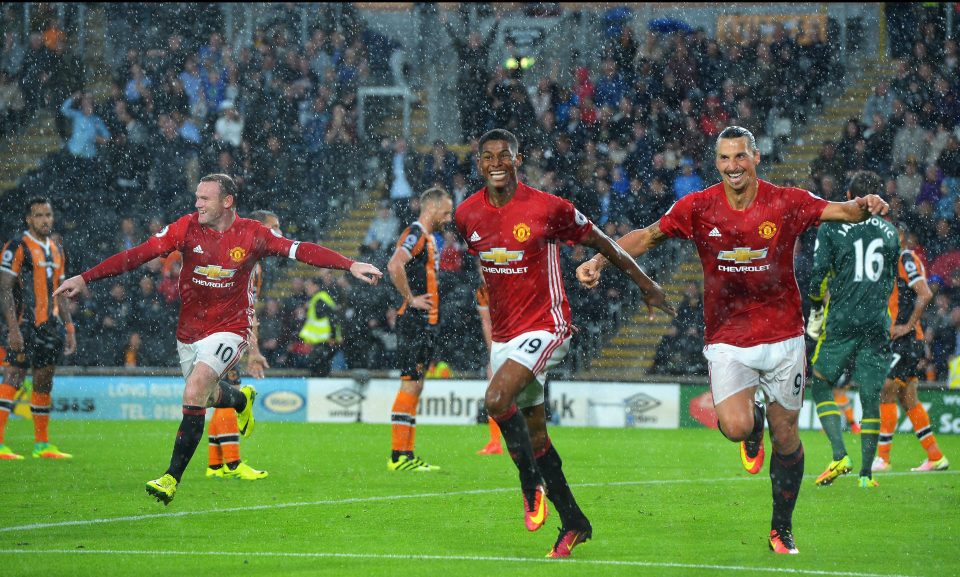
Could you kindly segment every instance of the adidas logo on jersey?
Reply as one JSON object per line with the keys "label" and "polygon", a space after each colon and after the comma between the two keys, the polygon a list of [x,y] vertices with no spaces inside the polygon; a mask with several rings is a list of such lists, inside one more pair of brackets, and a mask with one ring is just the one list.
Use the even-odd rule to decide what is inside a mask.
{"label": "adidas logo on jersey", "polygon": [[470,242],[477,242],[481,240],[481,238],[478,233],[474,231],[470,238]]}
{"label": "adidas logo on jersey", "polygon": [[202,254],[205,252],[201,249],[203,248],[199,245],[197,245],[193,250],[193,252],[198,254]]}
{"label": "adidas logo on jersey", "polygon": [[719,230],[715,227],[714,227],[710,232],[708,236],[711,237],[721,237],[721,234]]}

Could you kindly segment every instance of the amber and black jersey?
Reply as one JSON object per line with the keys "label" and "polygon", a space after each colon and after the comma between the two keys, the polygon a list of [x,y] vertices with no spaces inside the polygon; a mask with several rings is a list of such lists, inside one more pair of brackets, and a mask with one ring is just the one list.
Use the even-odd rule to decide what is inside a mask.
{"label": "amber and black jersey", "polygon": [[22,236],[11,240],[4,245],[0,262],[0,274],[11,274],[19,278],[14,284],[13,296],[18,318],[21,324],[29,322],[39,327],[58,314],[58,308],[52,294],[65,278],[65,256],[62,248],[49,237],[44,241],[39,240],[26,231]]}
{"label": "amber and black jersey", "polygon": [[[913,288],[917,283],[926,280],[925,268],[921,260],[911,250],[902,250],[898,260],[897,273],[893,289],[889,301],[888,306],[892,324],[906,324],[913,312],[917,296]],[[918,340],[924,340],[923,330],[918,322],[915,328],[915,335]]]}
{"label": "amber and black jersey", "polygon": [[[425,313],[430,325],[436,325],[439,320],[439,302],[438,283],[439,263],[437,247],[433,235],[426,232],[420,222],[416,221],[406,228],[401,234],[397,243],[397,248],[406,251],[412,258],[407,264],[405,268],[411,293],[416,296],[429,293],[432,297],[432,305],[430,311],[420,311],[416,309],[410,309],[416,312]],[[398,312],[402,316],[407,310],[407,303],[403,303]]]}

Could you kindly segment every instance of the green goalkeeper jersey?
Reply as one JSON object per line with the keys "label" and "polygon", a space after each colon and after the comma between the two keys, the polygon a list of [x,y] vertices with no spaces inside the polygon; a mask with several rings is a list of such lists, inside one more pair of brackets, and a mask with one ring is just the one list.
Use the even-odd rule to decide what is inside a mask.
{"label": "green goalkeeper jersey", "polygon": [[894,285],[900,248],[897,230],[892,224],[876,216],[856,224],[832,222],[821,223],[818,231],[814,253],[814,264],[809,293],[814,306],[823,301],[829,292],[825,329],[827,333],[848,333],[879,327],[888,330],[891,322],[888,310],[888,301]]}

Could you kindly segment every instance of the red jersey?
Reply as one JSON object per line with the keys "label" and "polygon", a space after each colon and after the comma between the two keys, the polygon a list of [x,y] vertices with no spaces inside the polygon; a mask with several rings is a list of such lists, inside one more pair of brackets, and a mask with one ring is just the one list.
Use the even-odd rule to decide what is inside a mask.
{"label": "red jersey", "polygon": [[804,334],[801,299],[794,272],[794,248],[797,237],[807,229],[818,224],[827,201],[803,189],[779,187],[760,179],[756,199],[746,210],[738,211],[729,206],[722,183],[684,197],[675,203],[659,221],[660,231],[669,236],[694,240],[702,263],[704,276],[705,343],[722,343],[743,347],[781,341]]}
{"label": "red jersey", "polygon": [[222,233],[198,223],[198,213],[192,213],[177,220],[140,245],[111,257],[81,275],[88,282],[131,270],[152,259],[179,250],[183,256],[183,265],[179,279],[179,291],[182,302],[176,335],[179,341],[189,344],[217,332],[231,332],[247,339],[256,297],[250,283],[251,272],[260,258],[267,255],[286,256],[315,266],[348,269],[354,262],[339,254],[314,244],[290,240],[254,220],[238,217],[228,229]]}
{"label": "red jersey", "polygon": [[465,199],[457,209],[455,217],[457,227],[471,254],[480,256],[482,275],[488,290],[494,342],[505,342],[521,334],[536,330],[546,330],[559,335],[568,335],[571,328],[570,309],[562,282],[559,242],[574,244],[581,241],[592,229],[593,224],[568,201],[519,183],[514,196],[504,207],[496,208],[487,201],[485,188]]}

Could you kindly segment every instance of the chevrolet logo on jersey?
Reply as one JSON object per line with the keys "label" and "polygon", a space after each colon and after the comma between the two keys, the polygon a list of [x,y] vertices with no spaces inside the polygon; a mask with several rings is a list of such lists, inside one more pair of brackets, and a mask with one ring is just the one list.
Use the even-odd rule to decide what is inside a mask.
{"label": "chevrolet logo on jersey", "polygon": [[524,253],[523,251],[509,251],[501,246],[488,251],[480,252],[480,257],[482,261],[488,262],[499,265],[521,261]]}
{"label": "chevrolet logo on jersey", "polygon": [[236,269],[224,269],[217,265],[210,265],[208,266],[198,266],[194,268],[194,273],[212,280],[219,280],[233,277],[236,273]]}
{"label": "chevrolet logo on jersey", "polygon": [[748,263],[760,259],[766,258],[768,252],[767,248],[756,250],[746,247],[737,247],[732,250],[726,251],[720,251],[718,255],[718,260],[731,261],[738,263]]}

